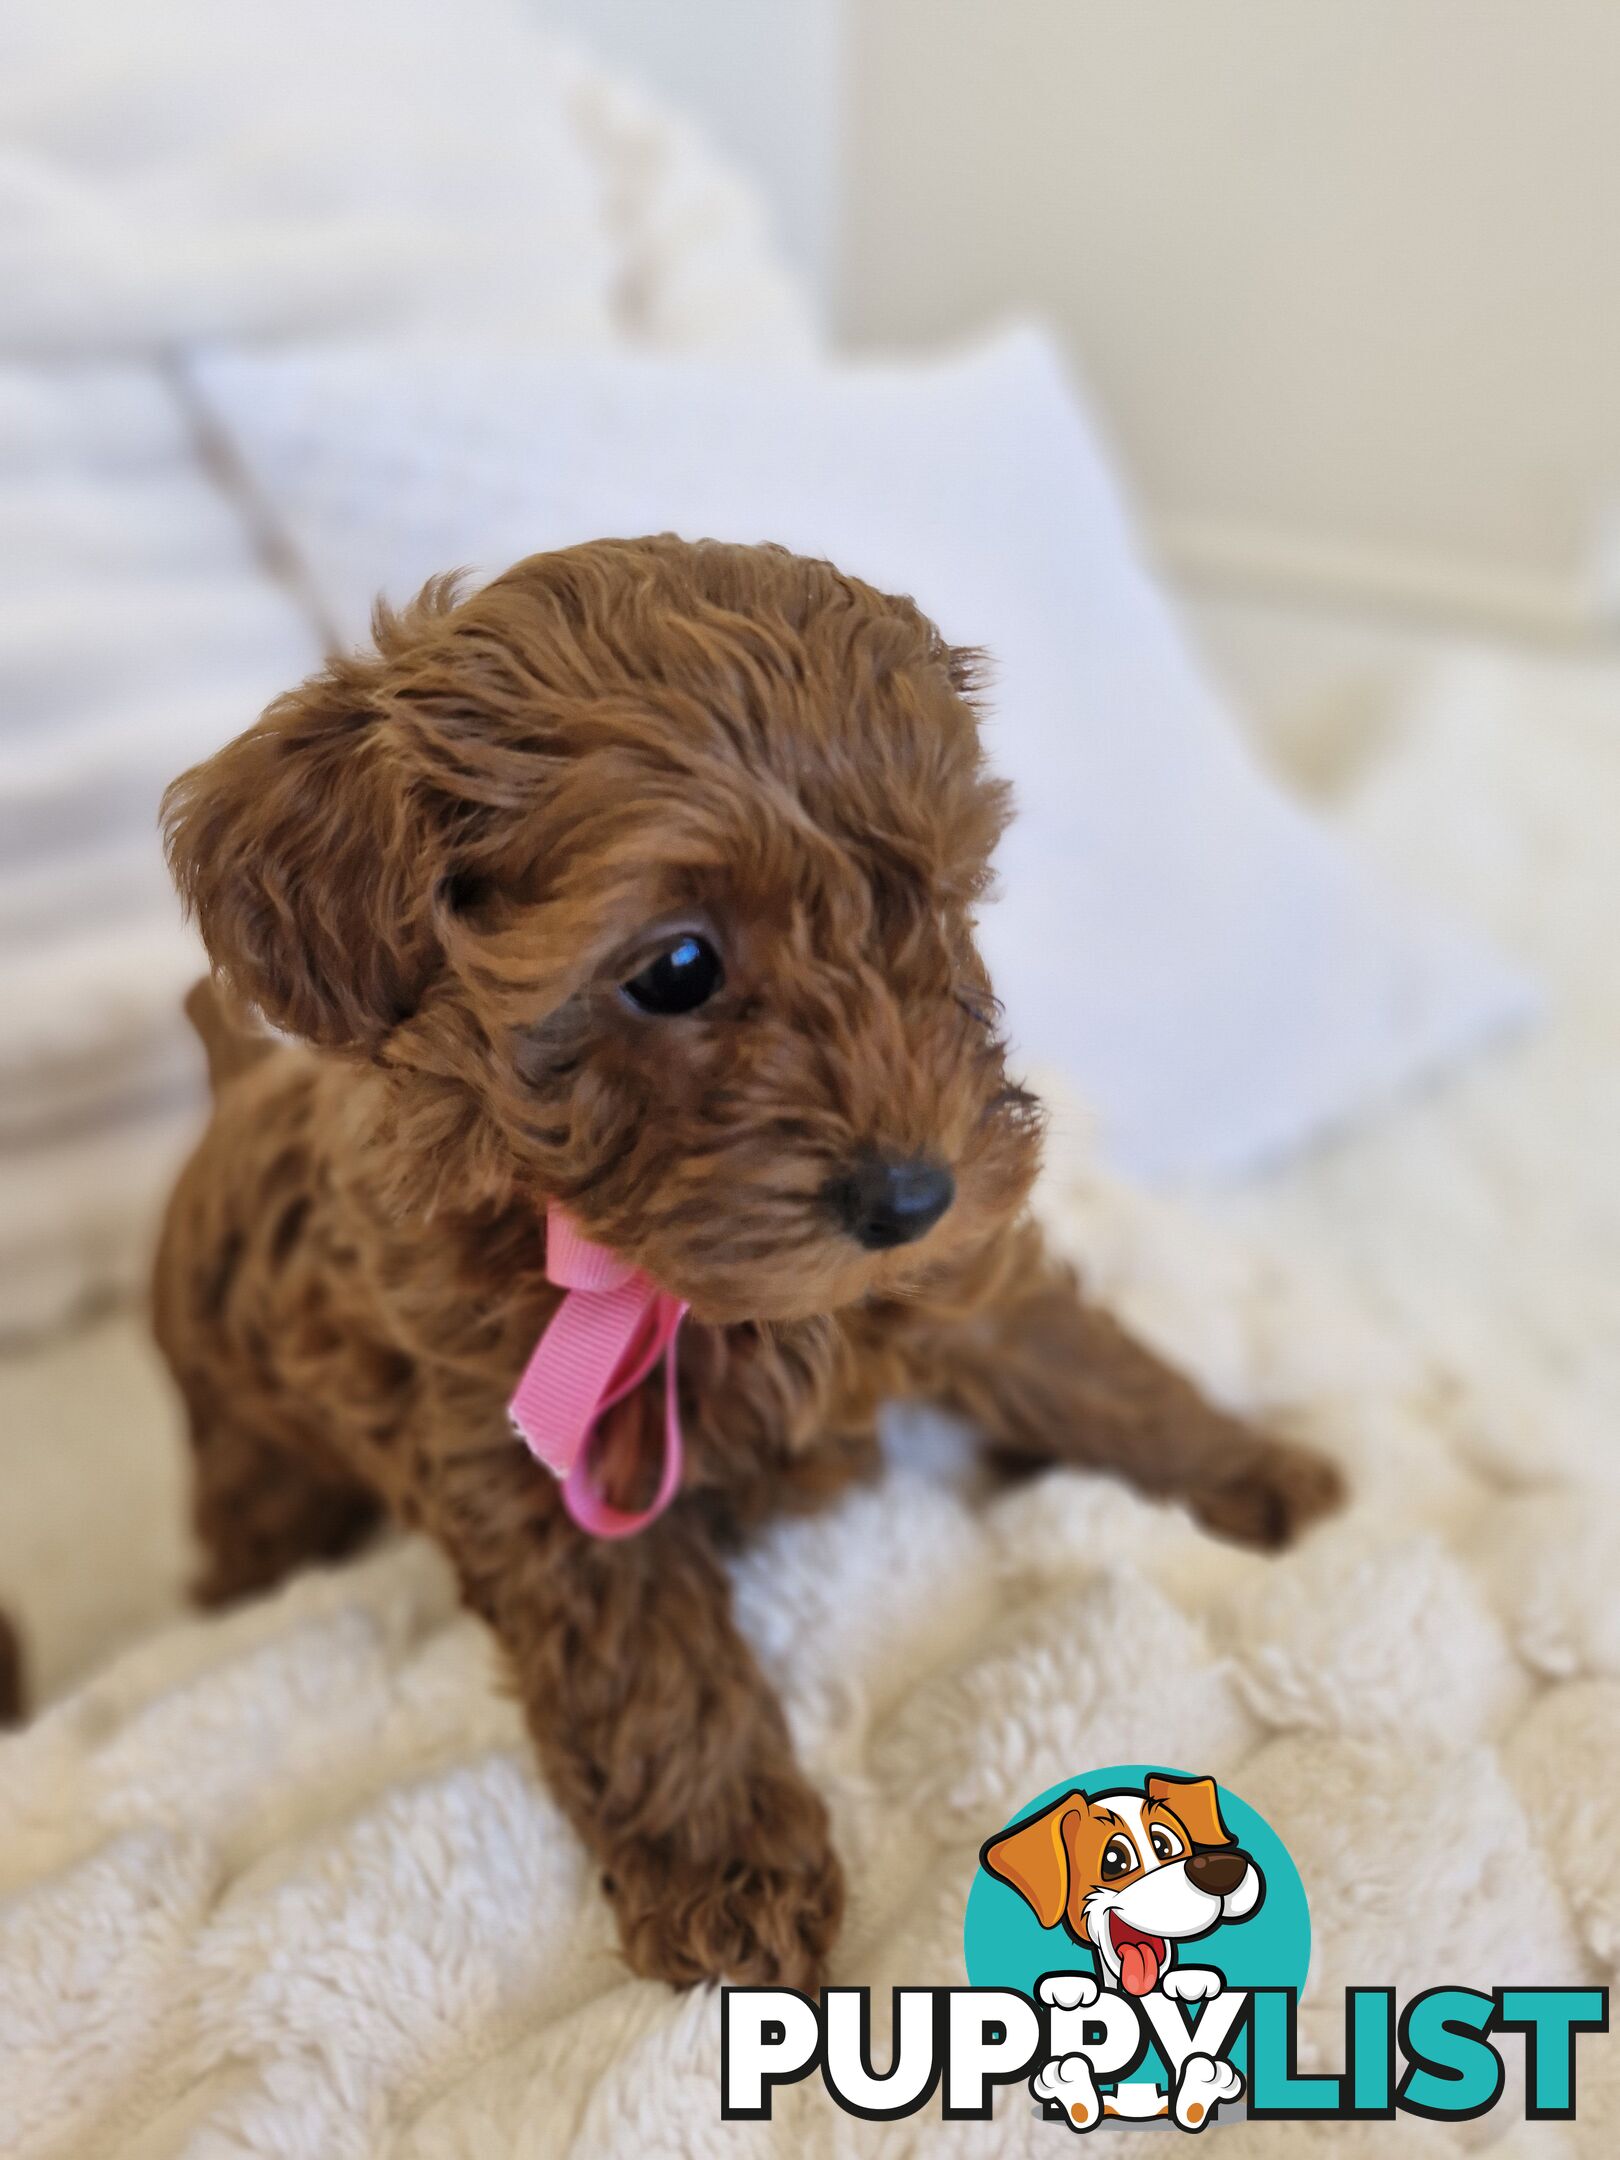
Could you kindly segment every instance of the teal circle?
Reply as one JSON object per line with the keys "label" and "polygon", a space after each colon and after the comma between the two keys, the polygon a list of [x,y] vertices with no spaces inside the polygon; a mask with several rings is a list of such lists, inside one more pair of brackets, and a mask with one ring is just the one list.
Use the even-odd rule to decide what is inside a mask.
{"label": "teal circle", "polygon": [[[1218,1925],[1211,1933],[1187,1944],[1178,1962],[1215,1968],[1230,1988],[1289,1987],[1302,1991],[1309,1965],[1311,1928],[1304,1888],[1287,1848],[1263,1817],[1224,1784],[1216,1783],[1221,1815],[1239,1845],[1258,1864],[1266,1886],[1260,1909],[1248,1919]],[[1041,1975],[1058,1971],[1098,1973],[1093,1950],[1073,1940],[1061,1925],[1047,1930],[1017,1892],[978,1866],[970,1889],[964,1923],[964,1951],[969,1981],[972,1986],[1010,1988],[1032,1996]],[[1057,1782],[1016,1810],[1001,1829],[1022,1821],[1076,1789],[1095,1795],[1122,1790],[1140,1790],[1149,1775],[1185,1778],[1194,1774],[1161,1764],[1124,1764],[1094,1769]],[[1163,2074],[1152,2051],[1137,2078]],[[1233,2061],[1246,2070],[1247,2035],[1233,2051]]]}

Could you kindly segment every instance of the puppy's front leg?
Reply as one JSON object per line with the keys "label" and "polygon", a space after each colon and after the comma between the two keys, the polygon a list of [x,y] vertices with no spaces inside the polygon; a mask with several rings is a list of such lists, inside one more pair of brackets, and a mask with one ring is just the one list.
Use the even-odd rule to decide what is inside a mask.
{"label": "puppy's front leg", "polygon": [[600,1865],[628,1961],[636,1972],[680,1985],[720,1977],[757,1984],[817,1985],[842,1911],[843,1878],[830,1844],[826,1808],[796,1763],[781,1707],[732,1620],[728,1582],[700,1525],[680,1503],[634,1538],[609,1543],[585,1535],[567,1518],[550,1479],[520,1449],[449,1463],[443,1472],[438,1513],[469,1602],[494,1626],[512,1661],[528,1722],[549,1787]]}
{"label": "puppy's front leg", "polygon": [[1344,1486],[1336,1466],[1307,1448],[1275,1438],[1218,1409],[1192,1384],[1086,1298],[1072,1270],[1049,1253],[1037,1225],[1025,1220],[985,1257],[956,1309],[925,1333],[923,1374],[934,1375],[926,1392],[968,1416],[995,1449],[1016,1458],[1065,1461],[1113,1471],[1152,1496],[1181,1499],[1207,1528],[1243,1543],[1280,1548],[1341,1501]]}

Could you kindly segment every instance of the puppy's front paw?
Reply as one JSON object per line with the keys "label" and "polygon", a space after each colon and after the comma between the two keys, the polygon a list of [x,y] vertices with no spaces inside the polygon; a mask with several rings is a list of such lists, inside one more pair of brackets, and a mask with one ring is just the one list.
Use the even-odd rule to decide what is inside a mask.
{"label": "puppy's front paw", "polygon": [[1347,1487],[1338,1465],[1304,1446],[1246,1432],[1231,1449],[1223,1476],[1187,1496],[1196,1519],[1216,1535],[1264,1550],[1278,1550],[1292,1543],[1310,1524],[1342,1505]]}
{"label": "puppy's front paw", "polygon": [[[819,1986],[843,1910],[843,1871],[828,1842],[824,1810],[806,1788],[806,1807],[774,1811],[762,1796],[759,1813],[741,1824],[730,1841],[729,1857],[702,1859],[670,1849],[668,1840],[633,1845],[616,1854],[603,1883],[616,1910],[624,1953],[633,1971],[680,1987],[721,1979],[741,1984],[782,1985],[813,1991]],[[806,1812],[815,1818],[807,1831]]]}

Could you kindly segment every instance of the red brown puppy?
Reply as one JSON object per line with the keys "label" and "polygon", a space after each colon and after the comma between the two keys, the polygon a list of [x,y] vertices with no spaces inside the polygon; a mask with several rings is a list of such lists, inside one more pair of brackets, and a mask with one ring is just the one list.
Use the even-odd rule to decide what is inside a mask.
{"label": "red brown puppy", "polygon": [[[788,552],[660,538],[535,556],[462,603],[446,582],[377,624],[375,653],[339,657],[169,791],[170,861],[225,989],[295,1040],[271,1046],[199,1002],[217,1092],[213,1120],[171,1200],[156,1276],[156,1329],[188,1405],[208,1599],[235,1597],[354,1544],[383,1507],[435,1537],[508,1652],[545,1776],[602,1869],[631,1965],[680,1984],[713,1976],[812,1984],[836,1931],[843,1891],[822,1802],[796,1762],[780,1706],[731,1618],[724,1543],[775,1510],[814,1505],[874,1462],[874,1416],[885,1399],[925,1397],[964,1412],[999,1452],[1106,1468],[1235,1538],[1277,1546],[1336,1497],[1329,1467],[1224,1415],[1085,1300],[1026,1212],[1039,1149],[1037,1108],[1009,1077],[972,925],[1008,802],[984,764],[971,697],[972,656],[949,649],[914,605]],[[583,1532],[507,1422],[506,1401],[558,1299],[544,1267],[547,1204],[692,1307],[679,1354],[686,1474],[675,1504],[638,1537],[607,1543]],[[607,1478],[617,1497],[644,1495],[663,1419],[656,1375],[610,1421]]]}

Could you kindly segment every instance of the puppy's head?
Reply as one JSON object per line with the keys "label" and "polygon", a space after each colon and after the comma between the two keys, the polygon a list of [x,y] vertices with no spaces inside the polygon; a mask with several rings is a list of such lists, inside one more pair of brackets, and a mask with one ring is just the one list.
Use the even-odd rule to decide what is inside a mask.
{"label": "puppy's head", "polygon": [[376,654],[340,658],[172,788],[164,809],[170,861],[219,971],[276,1025],[313,1043],[367,1057],[388,1075],[396,1143],[438,1166],[442,1197],[473,1205],[561,1200],[589,1235],[642,1266],[709,1320],[793,1318],[875,1294],[901,1294],[1020,1208],[1036,1167],[1034,1106],[1008,1079],[972,924],[1007,801],[984,767],[970,695],[970,666],[909,603],[787,552],[662,538],[533,557],[461,604],[442,581],[402,615],[379,613]]}
{"label": "puppy's head", "polygon": [[1140,1791],[1109,1792],[1093,1797],[1077,1789],[987,1842],[980,1856],[986,1870],[1015,1889],[1046,1928],[1062,1923],[1073,1939],[1094,1949],[1102,1977],[1133,1995],[1150,1992],[1174,1958],[1174,1944],[1205,1935],[1222,1922],[1246,1919],[1258,1909],[1265,1888],[1258,1868],[1226,1829],[1213,1780],[1154,1774]]}

